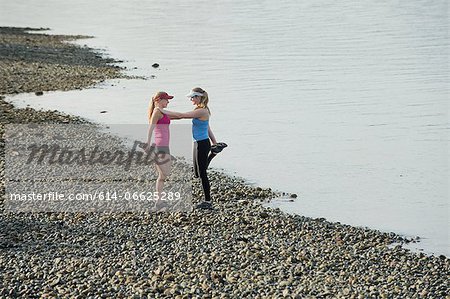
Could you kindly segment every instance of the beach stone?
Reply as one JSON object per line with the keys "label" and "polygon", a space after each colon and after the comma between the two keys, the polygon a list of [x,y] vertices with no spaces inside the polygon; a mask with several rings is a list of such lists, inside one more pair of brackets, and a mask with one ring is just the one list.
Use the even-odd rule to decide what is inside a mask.
{"label": "beach stone", "polygon": [[266,212],[262,212],[259,214],[261,218],[265,219],[269,217],[269,214]]}

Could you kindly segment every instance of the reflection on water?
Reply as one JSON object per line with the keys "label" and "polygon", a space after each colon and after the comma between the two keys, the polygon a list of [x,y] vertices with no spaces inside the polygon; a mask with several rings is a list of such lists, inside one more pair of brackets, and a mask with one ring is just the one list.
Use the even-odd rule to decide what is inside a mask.
{"label": "reflection on water", "polygon": [[[417,1],[386,3],[346,1],[342,2],[316,1],[302,4],[292,0],[276,1],[191,1],[183,4],[178,1],[151,2],[125,1],[112,6],[107,1],[46,1],[30,5],[29,1],[0,1],[3,8],[0,15],[4,25],[51,27],[53,32],[94,35],[96,39],[80,41],[95,47],[104,48],[114,57],[127,60],[126,65],[138,68],[133,73],[139,75],[155,75],[156,79],[145,81],[113,82],[116,86],[86,91],[50,94],[38,99],[23,97],[28,104],[62,109],[104,122],[117,123],[145,122],[146,103],[155,90],[167,90],[176,95],[170,106],[178,111],[191,109],[190,103],[183,97],[194,85],[204,87],[211,95],[212,125],[217,137],[230,145],[214,162],[214,166],[224,168],[259,184],[300,194],[295,203],[279,203],[284,210],[356,225],[361,225],[425,238],[420,244],[426,251],[449,255],[448,222],[448,141],[449,137],[448,104],[448,13],[446,1]],[[150,68],[155,61],[161,65],[160,69]],[[99,114],[98,110],[108,110],[108,114]]]}

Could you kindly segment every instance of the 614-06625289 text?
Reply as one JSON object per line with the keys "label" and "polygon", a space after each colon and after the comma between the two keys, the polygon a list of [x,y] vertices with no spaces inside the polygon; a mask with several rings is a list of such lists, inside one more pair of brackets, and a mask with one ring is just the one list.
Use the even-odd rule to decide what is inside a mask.
{"label": "614-06625289 text", "polygon": [[157,192],[134,192],[126,191],[124,192],[113,190],[103,191],[89,193],[71,193],[67,194],[60,192],[52,192],[40,193],[36,192],[26,193],[9,193],[9,200],[16,201],[89,201],[147,201],[175,201],[182,200],[182,194],[179,192],[161,192],[160,194]]}

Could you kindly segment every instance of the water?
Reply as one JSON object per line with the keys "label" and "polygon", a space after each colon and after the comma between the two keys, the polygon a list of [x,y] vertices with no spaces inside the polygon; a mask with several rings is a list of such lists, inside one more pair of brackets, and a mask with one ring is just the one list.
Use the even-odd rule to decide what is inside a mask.
{"label": "water", "polygon": [[[12,26],[51,27],[54,34],[86,34],[97,38],[78,41],[91,47],[104,48],[111,57],[127,60],[124,65],[137,68],[131,74],[157,77],[151,80],[114,80],[95,89],[80,91],[48,93],[42,97],[24,94],[13,99],[16,104],[63,110],[105,123],[145,123],[147,102],[152,93],[161,89],[177,95],[170,108],[181,111],[191,109],[190,103],[182,96],[195,86],[204,87],[211,96],[212,127],[219,140],[230,145],[213,164],[257,184],[300,195],[295,202],[276,201],[271,204],[289,212],[419,237],[423,240],[413,246],[428,253],[450,255],[449,226],[449,105],[449,46],[448,42],[449,14],[447,1],[339,1],[234,1],[121,1],[113,4],[109,1],[1,1],[1,24]],[[162,67],[156,71],[150,66],[157,61]]]}

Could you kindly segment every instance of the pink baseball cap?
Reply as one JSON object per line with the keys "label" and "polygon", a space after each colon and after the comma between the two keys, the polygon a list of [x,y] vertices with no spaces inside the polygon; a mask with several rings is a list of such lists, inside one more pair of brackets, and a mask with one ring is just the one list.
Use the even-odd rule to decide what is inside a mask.
{"label": "pink baseball cap", "polygon": [[167,100],[172,99],[175,97],[170,95],[165,92],[160,92],[162,93],[159,93],[157,98],[160,99],[165,99]]}

